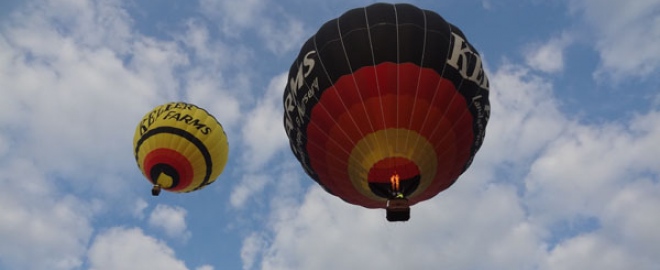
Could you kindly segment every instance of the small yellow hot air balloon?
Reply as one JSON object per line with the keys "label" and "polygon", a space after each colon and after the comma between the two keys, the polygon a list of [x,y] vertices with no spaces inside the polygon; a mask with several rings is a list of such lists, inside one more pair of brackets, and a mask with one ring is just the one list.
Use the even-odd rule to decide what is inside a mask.
{"label": "small yellow hot air balloon", "polygon": [[198,190],[214,182],[224,169],[228,158],[228,143],[226,135],[220,123],[210,114],[205,110],[192,104],[181,102],[171,102],[156,107],[142,118],[136,129],[133,143],[136,162],[145,177],[153,184],[152,195],[157,196],[162,188],[170,192],[183,193]]}

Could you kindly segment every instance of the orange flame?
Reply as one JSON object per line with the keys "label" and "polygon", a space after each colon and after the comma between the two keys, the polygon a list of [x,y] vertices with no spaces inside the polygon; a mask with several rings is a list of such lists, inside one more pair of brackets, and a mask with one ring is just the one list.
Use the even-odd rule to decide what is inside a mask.
{"label": "orange flame", "polygon": [[399,190],[400,177],[399,177],[398,173],[395,172],[391,177],[390,179],[392,190],[398,192]]}

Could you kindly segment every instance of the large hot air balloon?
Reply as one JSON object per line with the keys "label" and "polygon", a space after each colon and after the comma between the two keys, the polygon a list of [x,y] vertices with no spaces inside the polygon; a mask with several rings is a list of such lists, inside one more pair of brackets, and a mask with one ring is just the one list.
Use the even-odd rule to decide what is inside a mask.
{"label": "large hot air balloon", "polygon": [[410,218],[410,206],[433,197],[453,184],[470,165],[483,141],[490,112],[489,99],[489,82],[483,68],[479,54],[457,27],[447,22],[436,13],[407,4],[374,4],[366,7],[349,10],[338,18],[328,21],[303,46],[289,73],[288,82],[284,92],[284,124],[292,151],[308,175],[330,193],[350,203],[369,208],[386,208],[388,221],[404,221]]}
{"label": "large hot air balloon", "polygon": [[194,105],[182,102],[173,102],[158,106],[144,116],[136,128],[134,139],[134,153],[137,164],[145,177],[153,184],[152,195],[157,196],[161,189],[179,193],[196,191],[214,182],[223,170],[228,158],[228,144],[226,135],[220,123],[205,110]]}

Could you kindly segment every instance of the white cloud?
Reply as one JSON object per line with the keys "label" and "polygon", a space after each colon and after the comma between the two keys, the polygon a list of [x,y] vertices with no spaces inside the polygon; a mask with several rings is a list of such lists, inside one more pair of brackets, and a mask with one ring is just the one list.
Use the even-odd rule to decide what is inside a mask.
{"label": "white cloud", "polygon": [[266,22],[258,28],[258,33],[264,42],[265,47],[277,54],[282,54],[292,50],[298,50],[302,40],[308,38],[304,35],[307,34],[303,24],[299,21],[289,16],[282,15],[278,19],[273,18]]}
{"label": "white cloud", "polygon": [[[527,68],[506,63],[491,74],[491,99],[492,113],[485,143],[472,166],[452,187],[430,200],[413,206],[411,221],[403,224],[390,224],[384,221],[384,210],[369,210],[348,204],[313,185],[301,203],[276,204],[282,197],[273,198],[274,211],[271,215],[271,235],[259,238],[266,242],[262,249],[255,250],[253,235],[245,240],[246,266],[264,269],[335,269],[339,268],[418,269],[565,269],[596,268],[610,266],[614,269],[654,269],[659,263],[648,250],[658,250],[657,238],[652,228],[660,223],[651,207],[657,204],[660,172],[652,156],[660,151],[660,113],[653,111],[638,115],[624,124],[619,123],[583,124],[561,112],[559,103],[553,96],[553,86],[551,82],[530,73]],[[591,227],[568,233],[556,230],[558,224],[575,224],[585,217],[594,219]],[[250,259],[254,254],[261,259]]]}
{"label": "white cloud", "polygon": [[[0,113],[0,123],[4,128],[4,137],[14,142],[12,151],[34,159],[37,167],[41,170],[61,176],[61,181],[68,181],[81,190],[90,190],[111,195],[126,193],[129,185],[125,177],[117,177],[117,172],[126,171],[136,172],[131,149],[131,139],[138,119],[159,101],[158,95],[170,96],[175,93],[176,85],[172,72],[175,67],[186,63],[186,58],[172,42],[162,42],[136,35],[116,35],[112,33],[101,33],[128,46],[124,55],[106,41],[88,42],[81,39],[91,32],[107,30],[105,23],[119,24],[127,19],[124,12],[106,7],[115,2],[91,3],[86,1],[70,2],[44,1],[24,9],[8,23],[9,27],[3,27],[0,42],[0,86],[3,90]],[[92,24],[89,28],[72,28],[66,31],[60,28],[68,28],[71,12],[78,13],[84,18],[89,14],[104,13],[102,22],[92,18],[83,23]],[[90,177],[100,181],[89,181]]]}
{"label": "white cloud", "polygon": [[[540,231],[525,220],[524,214],[516,200],[515,192],[511,188],[501,187],[480,191],[466,185],[431,201],[413,208],[411,221],[404,224],[388,224],[384,217],[384,210],[371,210],[347,204],[315,186],[308,192],[302,205],[287,219],[281,219],[274,226],[275,234],[268,248],[261,251],[264,255],[261,269],[399,269],[403,268],[414,269],[529,269],[544,251],[539,244]],[[461,179],[465,182],[473,179]]]}
{"label": "white cloud", "polygon": [[3,158],[9,151],[11,146],[9,140],[2,134],[0,134],[0,158]]}
{"label": "white cloud", "polygon": [[190,238],[191,232],[187,230],[186,219],[187,211],[183,208],[174,206],[174,207],[161,204],[159,203],[151,213],[148,220],[149,225],[162,230],[170,237],[178,239],[186,240]]}
{"label": "white cloud", "polygon": [[243,263],[243,269],[246,270],[253,269],[256,260],[259,253],[264,247],[266,243],[265,242],[262,235],[256,233],[252,233],[247,237],[243,240],[243,242],[240,254],[241,259]]}
{"label": "white cloud", "polygon": [[522,164],[535,156],[562,132],[569,121],[561,113],[558,108],[559,104],[552,96],[553,87],[552,83],[538,76],[532,75],[529,69],[511,64],[505,64],[491,73],[491,90],[490,95],[491,109],[491,115],[487,129],[484,144],[477,156],[476,161],[481,160],[493,164]]}
{"label": "white cloud", "polygon": [[258,99],[255,107],[244,116],[244,125],[241,130],[242,134],[243,152],[241,158],[243,162],[243,168],[246,172],[237,186],[232,190],[230,202],[233,207],[242,208],[251,196],[260,192],[286,170],[288,166],[282,165],[277,168],[264,168],[265,165],[287,149],[288,140],[282,126],[283,113],[281,104],[282,100],[281,94],[286,84],[287,74],[281,74],[271,80],[263,96]]}
{"label": "white cloud", "polygon": [[256,169],[261,167],[272,158],[277,152],[286,148],[288,140],[284,131],[283,133],[283,123],[282,98],[281,94],[286,84],[287,74],[281,74],[273,79],[268,86],[264,95],[260,98],[252,111],[247,113],[245,120],[245,124],[242,130],[244,143],[247,149],[242,157],[245,163],[248,168]]}
{"label": "white cloud", "polygon": [[[660,221],[660,216],[649,214],[653,212],[660,203],[660,186],[657,182],[650,179],[640,179],[637,181],[627,186],[615,195],[605,207],[602,220],[603,226],[602,232],[611,236],[611,239],[631,248],[629,251],[635,254],[637,259],[649,261],[657,260],[655,253],[660,249],[660,236],[655,232]],[[660,262],[656,261],[656,265],[660,265]]]}
{"label": "white cloud", "polygon": [[[240,99],[227,94],[227,89],[246,89],[246,77],[240,74],[224,81],[222,73],[233,67],[228,62],[238,65],[247,57],[218,49],[221,43],[209,41],[201,32],[178,34],[171,41],[145,36],[133,29],[133,22],[120,0],[85,1],[43,0],[25,4],[10,17],[3,18],[0,30],[0,87],[3,96],[0,100],[0,166],[3,172],[0,209],[6,214],[0,222],[0,266],[12,269],[69,269],[79,267],[92,231],[92,220],[100,209],[107,215],[101,222],[127,216],[143,219],[147,203],[135,197],[135,186],[143,184],[135,181],[144,181],[134,163],[131,140],[138,120],[156,104],[185,97],[209,107],[223,123],[236,124],[240,116]],[[177,207],[157,206],[148,219],[149,224],[163,231],[170,236],[185,240],[190,237],[185,220],[186,211]],[[80,193],[89,196],[103,195],[88,202],[77,198]],[[195,42],[185,43],[180,41],[193,34],[199,36]],[[191,62],[202,63],[201,59],[214,59],[192,67]],[[247,91],[230,91],[247,95]],[[199,269],[210,269],[209,264]],[[231,61],[222,58],[232,56]]]}
{"label": "white cloud", "polygon": [[546,43],[543,44],[539,43],[529,45],[524,54],[526,63],[532,68],[548,73],[554,73],[561,72],[564,68],[564,50],[571,42],[567,34],[552,39]]}
{"label": "white cloud", "polygon": [[[660,171],[657,165],[652,161],[660,150],[660,131],[657,127],[660,123],[660,112],[652,111],[644,115],[631,119],[629,124],[607,123],[598,126],[580,125],[574,124],[569,126],[564,134],[555,140],[539,158],[535,160],[531,167],[526,182],[528,193],[527,201],[532,209],[537,209],[539,213],[538,217],[550,222],[577,216],[602,216],[608,203],[622,192],[622,188],[635,184],[638,177],[648,174],[657,179]],[[640,197],[637,203],[646,203]]]}
{"label": "white cloud", "polygon": [[191,19],[186,24],[185,32],[177,38],[181,44],[185,44],[185,48],[190,51],[191,67],[183,75],[184,99],[207,110],[218,119],[227,134],[230,145],[230,155],[234,144],[240,137],[240,127],[243,114],[241,110],[242,103],[251,102],[253,98],[250,91],[252,84],[254,73],[244,68],[253,65],[254,53],[242,46],[233,46],[233,42],[228,44],[221,40],[212,38],[210,31],[205,24],[197,20]]}
{"label": "white cloud", "polygon": [[[244,41],[262,41],[261,46],[277,55],[295,48],[305,32],[302,23],[285,15],[279,6],[261,1],[202,1],[202,7],[213,8],[226,40],[215,40],[201,21],[190,21],[184,33],[170,32],[172,41],[142,35],[133,29],[133,22],[120,0],[45,0],[36,2],[4,19],[0,32],[0,167],[0,187],[0,269],[76,269],[88,264],[91,269],[188,269],[169,246],[135,228],[112,228],[97,235],[83,260],[100,208],[142,219],[148,203],[134,196],[136,181],[142,181],[131,154],[131,140],[136,121],[154,105],[174,99],[185,99],[208,109],[222,122],[236,146],[244,177],[231,194],[230,203],[240,209],[253,195],[276,194],[259,202],[274,210],[268,218],[267,233],[248,234],[240,253],[245,268],[390,268],[511,269],[528,268],[551,269],[584,268],[658,269],[658,223],[655,213],[660,195],[658,179],[660,172],[655,156],[660,150],[660,113],[652,110],[619,122],[585,124],[560,112],[551,81],[533,75],[528,68],[507,64],[491,75],[493,112],[486,141],[471,170],[450,190],[413,208],[413,220],[406,224],[386,224],[383,211],[353,207],[323,192],[300,170],[278,161],[278,168],[265,167],[281,154],[290,155],[282,128],[281,93],[286,77],[278,76],[255,103],[252,72],[248,63],[258,57]],[[573,11],[585,15],[585,21],[594,31],[596,45],[602,57],[598,76],[652,75],[659,69],[657,0],[630,2],[572,0]],[[190,238],[185,209],[159,204],[148,217],[147,223],[171,237]],[[565,64],[563,36],[529,48],[528,66],[545,72],[560,72]],[[595,228],[566,234],[554,231],[553,223],[574,223],[584,216],[595,219]],[[110,196],[88,201],[77,195],[90,193]],[[314,185],[309,191],[300,189],[301,182]],[[212,270],[212,265],[200,265],[199,270]],[[116,219],[111,215],[102,217],[99,222]]]}
{"label": "white cloud", "polygon": [[133,216],[139,219],[143,219],[145,217],[144,210],[148,207],[148,203],[142,198],[138,198],[135,202],[133,209]]}
{"label": "white cloud", "polygon": [[277,2],[258,0],[232,1],[221,0],[203,0],[199,3],[203,13],[210,18],[219,22],[219,26],[222,32],[227,36],[233,38],[243,38],[240,33],[252,33],[244,30],[252,30],[260,40],[266,49],[276,54],[282,54],[294,49],[298,49],[306,33],[303,23],[295,17],[290,15],[287,7],[277,6]]}
{"label": "white cloud", "polygon": [[200,0],[200,7],[204,13],[213,18],[221,18],[224,26],[224,32],[228,34],[234,33],[235,34],[239,33],[238,29],[256,27],[261,24],[260,18],[263,11],[266,10],[266,1],[260,0],[228,1],[226,0]]}
{"label": "white cloud", "polygon": [[0,191],[0,240],[0,268],[7,269],[72,269],[81,266],[81,258],[85,251],[87,243],[92,233],[91,220],[93,213],[92,204],[70,195],[61,195],[56,191],[55,184],[48,180],[44,174],[37,170],[34,163],[25,159],[13,159],[0,162],[0,186],[4,187]]}
{"label": "white cloud", "polygon": [[121,269],[186,270],[188,269],[182,261],[176,258],[173,250],[163,242],[144,234],[139,228],[126,228],[116,227],[103,232],[95,237],[88,252],[88,261],[90,270],[117,270]]}
{"label": "white cloud", "polygon": [[230,202],[232,207],[236,208],[240,208],[244,206],[248,199],[253,195],[261,192],[269,181],[272,176],[264,175],[247,174],[242,177],[239,185],[235,187],[231,193],[230,198]]}
{"label": "white cloud", "polygon": [[572,13],[584,15],[584,19],[594,33],[596,47],[600,54],[601,60],[600,67],[595,74],[599,78],[611,78],[618,80],[628,76],[641,77],[656,74],[660,66],[660,39],[660,18],[657,14],[660,10],[660,1],[656,0],[623,1],[611,0],[602,1],[598,0],[570,0]]}
{"label": "white cloud", "polygon": [[482,3],[482,8],[486,10],[491,10],[492,8],[492,3],[488,0],[484,0],[480,3]]}
{"label": "white cloud", "polygon": [[[226,88],[229,87],[224,85],[231,82],[223,81],[221,73],[210,73],[203,68],[197,68],[186,73],[185,83],[186,94],[185,100],[206,109],[210,113],[221,123],[229,139],[233,140],[234,136],[239,135],[237,131],[241,118],[240,98]],[[248,89],[250,85],[244,84],[240,79],[235,82],[238,89]]]}
{"label": "white cloud", "polygon": [[[312,181],[308,179],[301,179],[297,172],[302,171],[299,167],[298,161],[290,161],[288,162],[280,162],[277,167],[272,167],[262,170],[258,173],[246,173],[241,179],[238,185],[235,186],[231,192],[230,201],[231,206],[237,209],[245,208],[248,203],[252,202],[256,203],[258,207],[266,206],[271,209],[278,209],[281,207],[287,207],[293,205],[293,201],[295,201],[304,194],[301,185],[301,181]],[[262,190],[267,189],[275,192],[278,199],[269,203],[263,198],[267,198]],[[264,220],[264,217],[260,217],[260,222]],[[277,213],[283,214],[281,211]]]}
{"label": "white cloud", "polygon": [[618,269],[622,270],[629,269],[657,269],[658,263],[652,260],[639,258],[624,246],[608,241],[608,240],[593,234],[587,234],[578,236],[556,247],[544,262],[543,266],[539,268],[543,270],[550,269]]}
{"label": "white cloud", "polygon": [[[48,46],[56,44],[41,43],[40,39],[57,39],[61,36],[69,37],[83,47],[96,48],[110,48],[114,51],[122,53],[127,52],[132,32],[132,21],[122,6],[122,1],[114,0],[91,1],[44,0],[40,1],[33,1],[24,6],[25,8],[17,10],[12,14],[13,20],[9,21],[9,25],[20,35],[9,37],[23,46],[30,48],[36,52],[57,54],[60,47],[56,46]],[[32,36],[32,30],[40,30],[44,36]],[[27,34],[21,38],[21,34]]]}
{"label": "white cloud", "polygon": [[[224,89],[222,80],[218,80],[219,75],[210,74],[206,71],[200,70],[192,70],[187,74],[186,83],[186,96],[185,100],[207,110],[220,122],[231,143],[240,134],[237,130],[239,128],[241,117],[240,102],[238,98],[228,90]],[[247,88],[245,85],[237,88]],[[232,144],[229,145],[231,150]]]}

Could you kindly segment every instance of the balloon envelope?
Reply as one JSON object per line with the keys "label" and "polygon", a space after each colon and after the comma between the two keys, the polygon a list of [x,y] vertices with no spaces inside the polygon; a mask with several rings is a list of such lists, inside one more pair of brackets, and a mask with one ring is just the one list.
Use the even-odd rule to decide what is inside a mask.
{"label": "balloon envelope", "polygon": [[137,164],[143,174],[152,184],[157,185],[168,191],[180,193],[189,192],[200,189],[214,182],[224,169],[228,156],[228,144],[226,135],[220,123],[205,110],[194,105],[182,102],[173,102],[158,106],[144,116],[136,128],[134,139],[134,153]]}
{"label": "balloon envelope", "polygon": [[308,175],[330,193],[350,203],[370,208],[384,208],[397,191],[407,198],[411,205],[430,198],[451,186],[470,165],[484,139],[486,126],[490,113],[488,82],[479,54],[457,27],[447,22],[439,14],[407,4],[375,4],[366,7],[349,10],[340,17],[327,22],[302,47],[290,70],[284,94],[284,123],[291,149]]}

